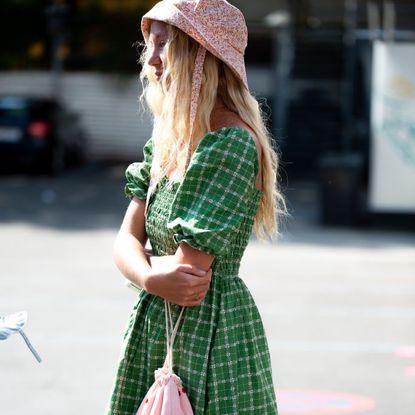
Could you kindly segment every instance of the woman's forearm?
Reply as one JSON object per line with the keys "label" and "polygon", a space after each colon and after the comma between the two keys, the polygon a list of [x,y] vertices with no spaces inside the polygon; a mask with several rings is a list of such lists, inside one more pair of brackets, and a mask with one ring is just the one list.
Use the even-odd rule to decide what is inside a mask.
{"label": "woman's forearm", "polygon": [[207,271],[209,270],[211,266],[214,259],[214,256],[201,251],[195,249],[189,245],[182,242],[179,246],[174,256],[175,261],[178,263],[190,264],[196,266],[200,269]]}
{"label": "woman's forearm", "polygon": [[117,266],[123,275],[134,284],[146,290],[146,282],[152,270],[146,251],[142,243],[135,238],[132,234],[124,232],[120,232],[117,237],[114,245],[113,254],[114,261]]}

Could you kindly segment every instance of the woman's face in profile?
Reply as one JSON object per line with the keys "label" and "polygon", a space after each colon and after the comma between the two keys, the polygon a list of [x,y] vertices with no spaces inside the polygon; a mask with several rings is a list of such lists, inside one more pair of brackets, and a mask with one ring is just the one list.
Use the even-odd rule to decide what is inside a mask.
{"label": "woman's face in profile", "polygon": [[149,56],[147,62],[148,65],[154,68],[157,81],[159,81],[163,73],[163,58],[164,48],[166,44],[168,37],[168,28],[166,23],[154,20],[151,25],[148,42]]}

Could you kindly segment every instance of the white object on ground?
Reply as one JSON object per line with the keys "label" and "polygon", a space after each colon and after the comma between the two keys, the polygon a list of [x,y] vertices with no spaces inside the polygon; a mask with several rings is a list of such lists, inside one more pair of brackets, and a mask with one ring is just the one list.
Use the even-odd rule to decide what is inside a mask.
{"label": "white object on ground", "polygon": [[0,341],[5,340],[12,334],[18,332],[23,338],[26,344],[38,362],[40,363],[42,360],[30,342],[23,330],[23,328],[27,321],[27,314],[26,310],[3,317],[0,317]]}

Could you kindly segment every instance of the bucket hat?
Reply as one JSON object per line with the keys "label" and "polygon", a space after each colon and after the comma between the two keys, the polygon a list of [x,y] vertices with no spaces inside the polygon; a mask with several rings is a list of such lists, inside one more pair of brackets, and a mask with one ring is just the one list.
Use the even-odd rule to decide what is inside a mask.
{"label": "bucket hat", "polygon": [[149,36],[151,20],[162,21],[178,28],[194,39],[207,50],[227,64],[244,84],[248,88],[244,59],[244,55],[247,44],[248,32],[243,14],[239,9],[224,0],[163,0],[158,3],[148,12],[143,17],[141,23],[141,29],[146,42]]}

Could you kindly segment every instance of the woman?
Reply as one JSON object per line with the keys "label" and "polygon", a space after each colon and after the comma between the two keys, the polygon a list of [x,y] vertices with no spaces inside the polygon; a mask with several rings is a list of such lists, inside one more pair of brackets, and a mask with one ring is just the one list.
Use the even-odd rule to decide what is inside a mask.
{"label": "woman", "polygon": [[[132,164],[127,170],[126,193],[132,198],[114,246],[114,259],[121,272],[134,284],[142,288],[127,327],[118,371],[108,414],[134,414],[154,380],[154,371],[162,365],[166,354],[164,300],[174,303],[173,312],[176,318],[182,305],[186,308],[174,347],[174,371],[183,381],[195,414],[277,414],[269,353],[260,316],[251,295],[238,274],[241,259],[253,227],[259,237],[272,236],[277,230],[277,215],[285,206],[276,186],[277,157],[272,150],[257,102],[249,93],[243,57],[247,39],[246,25],[242,13],[224,0],[166,0],[160,2],[143,17],[142,30],[147,45],[142,57],[145,98],[154,116],[153,136],[144,147],[144,162]],[[149,237],[153,251],[152,257],[146,254],[145,245]]]}

